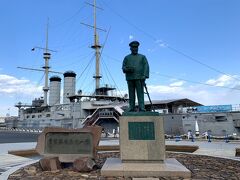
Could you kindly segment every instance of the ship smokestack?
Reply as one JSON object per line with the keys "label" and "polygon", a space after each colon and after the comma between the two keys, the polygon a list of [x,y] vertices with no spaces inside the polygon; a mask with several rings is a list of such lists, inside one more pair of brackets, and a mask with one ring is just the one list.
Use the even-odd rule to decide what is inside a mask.
{"label": "ship smokestack", "polygon": [[50,88],[49,101],[49,105],[51,106],[56,104],[60,104],[60,99],[61,83],[61,78],[58,76],[53,76],[49,79],[50,81]]}
{"label": "ship smokestack", "polygon": [[64,73],[64,86],[63,97],[63,101],[64,105],[66,103],[70,103],[70,100],[66,97],[70,96],[75,95],[76,81],[76,73],[72,71],[68,71]]}

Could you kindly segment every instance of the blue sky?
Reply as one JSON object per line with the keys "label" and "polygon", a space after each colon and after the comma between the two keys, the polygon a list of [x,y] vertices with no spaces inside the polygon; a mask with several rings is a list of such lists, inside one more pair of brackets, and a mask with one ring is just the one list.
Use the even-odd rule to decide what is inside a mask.
{"label": "blue sky", "polygon": [[[147,82],[152,99],[164,99],[185,97],[207,105],[216,104],[240,104],[240,90],[226,89],[221,86],[240,89],[240,76],[239,72],[240,62],[240,20],[240,1],[236,0],[153,0],[149,1],[145,0],[97,0],[97,5],[105,10],[97,10],[97,24],[99,28],[110,30],[108,38],[106,32],[99,32],[100,40],[102,44],[106,41],[102,54],[101,73],[103,77],[102,85],[108,83],[118,88],[123,94],[127,91],[125,79],[121,69],[122,60],[129,52],[128,43],[133,40],[138,40],[141,44],[139,48],[139,53],[145,54],[150,64],[150,78]],[[8,111],[12,115],[16,115],[15,103],[19,101],[31,103],[32,98],[42,96],[43,73],[16,69],[17,66],[36,68],[43,67],[42,50],[30,51],[33,46],[45,47],[45,41],[47,20],[49,17],[49,48],[58,51],[53,53],[50,62],[52,70],[59,71],[73,70],[78,74],[77,89],[81,89],[87,93],[92,93],[94,86],[94,82],[92,78],[94,71],[94,61],[89,68],[79,77],[92,58],[93,52],[90,47],[93,41],[93,30],[80,23],[93,24],[92,6],[88,6],[85,2],[92,3],[92,0],[60,0],[25,0],[21,1],[15,0],[1,0],[0,11],[0,20],[1,24],[0,35],[0,116],[4,116]],[[208,84],[221,87],[210,87],[202,84]],[[190,82],[185,80],[204,83],[200,84]]]}

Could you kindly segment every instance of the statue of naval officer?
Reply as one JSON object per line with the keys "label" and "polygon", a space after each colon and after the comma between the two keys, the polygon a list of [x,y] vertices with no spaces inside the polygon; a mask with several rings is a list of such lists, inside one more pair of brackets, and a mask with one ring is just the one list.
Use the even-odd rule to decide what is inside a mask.
{"label": "statue of naval officer", "polygon": [[125,73],[128,86],[129,100],[129,110],[127,111],[135,111],[135,90],[137,94],[139,111],[145,111],[144,100],[144,92],[145,80],[150,77],[149,76],[149,67],[148,62],[145,56],[141,54],[138,54],[138,46],[141,44],[137,41],[133,41],[128,45],[130,46],[131,54],[128,55],[124,58],[122,66],[123,73]]}

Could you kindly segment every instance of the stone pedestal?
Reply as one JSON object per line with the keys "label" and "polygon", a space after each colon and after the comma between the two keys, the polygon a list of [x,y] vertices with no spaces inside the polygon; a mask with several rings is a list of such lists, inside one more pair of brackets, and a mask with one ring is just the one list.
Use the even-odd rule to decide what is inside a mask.
{"label": "stone pedestal", "polygon": [[108,158],[101,170],[101,174],[104,176],[143,177],[177,177],[190,178],[192,173],[175,159],[165,159],[165,142],[163,124],[163,118],[158,113],[148,112],[135,112],[131,113],[129,112],[124,114],[120,118],[120,159],[116,158]]}
{"label": "stone pedestal", "polygon": [[124,162],[143,162],[147,161],[158,162],[163,162],[165,159],[165,144],[163,124],[163,119],[158,113],[154,113],[148,112],[150,113],[129,113],[125,116],[120,117],[120,148],[121,160]]}
{"label": "stone pedestal", "polygon": [[101,170],[101,175],[106,176],[113,177],[117,176],[128,177],[174,177],[191,178],[191,172],[174,158],[169,158],[164,161],[164,163],[139,162],[130,163],[130,162],[123,163],[120,158],[108,158],[105,163]]}

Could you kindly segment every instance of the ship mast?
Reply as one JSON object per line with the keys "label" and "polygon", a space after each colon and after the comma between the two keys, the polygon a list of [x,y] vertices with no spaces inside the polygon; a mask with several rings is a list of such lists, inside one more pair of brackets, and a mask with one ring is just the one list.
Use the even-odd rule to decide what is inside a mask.
{"label": "ship mast", "polygon": [[45,79],[45,83],[43,88],[44,94],[44,104],[42,105],[47,106],[48,104],[48,93],[49,89],[48,84],[48,79],[49,73],[52,73],[63,74],[62,72],[58,72],[49,70],[50,69],[49,62],[49,61],[51,57],[51,53],[49,52],[57,52],[57,51],[49,49],[48,48],[48,36],[49,22],[49,18],[47,22],[46,35],[46,44],[45,48],[43,47],[36,46],[32,48],[32,51],[35,51],[37,49],[43,50],[43,58],[45,61],[45,65],[42,67],[43,69],[44,70],[40,69],[31,68],[23,67],[16,67],[18,68],[27,70],[38,71],[44,71]]}
{"label": "ship mast", "polygon": [[96,9],[104,10],[96,5],[96,0],[94,0],[93,4],[87,2],[85,3],[93,7],[94,11],[93,10],[94,20],[94,24],[92,25],[87,24],[83,23],[80,24],[82,24],[89,27],[94,29],[94,44],[90,47],[93,48],[95,51],[95,75],[93,77],[95,80],[95,94],[97,94],[97,91],[100,87],[100,79],[103,77],[100,74],[100,50],[102,46],[99,43],[99,39],[98,35],[97,30],[100,30],[106,32],[106,30],[102,29],[97,27],[96,18]]}
{"label": "ship mast", "polygon": [[46,106],[48,105],[47,101],[48,103],[48,89],[49,91],[48,82],[48,76],[50,67],[49,66],[49,62],[51,54],[48,51],[48,32],[49,20],[47,23],[46,38],[46,43],[45,52],[43,53],[43,57],[45,61],[45,66],[41,67],[45,70],[45,86],[43,87],[44,95],[44,105]]}
{"label": "ship mast", "polygon": [[95,56],[96,64],[95,68],[96,72],[94,76],[92,77],[95,78],[95,85],[96,85],[95,89],[97,90],[100,86],[100,81],[101,77],[100,72],[100,50],[101,46],[99,44],[99,40],[97,32],[96,17],[96,0],[94,0],[94,5],[93,3],[94,11],[94,27],[93,25],[94,31],[94,45],[90,46],[95,50]]}

